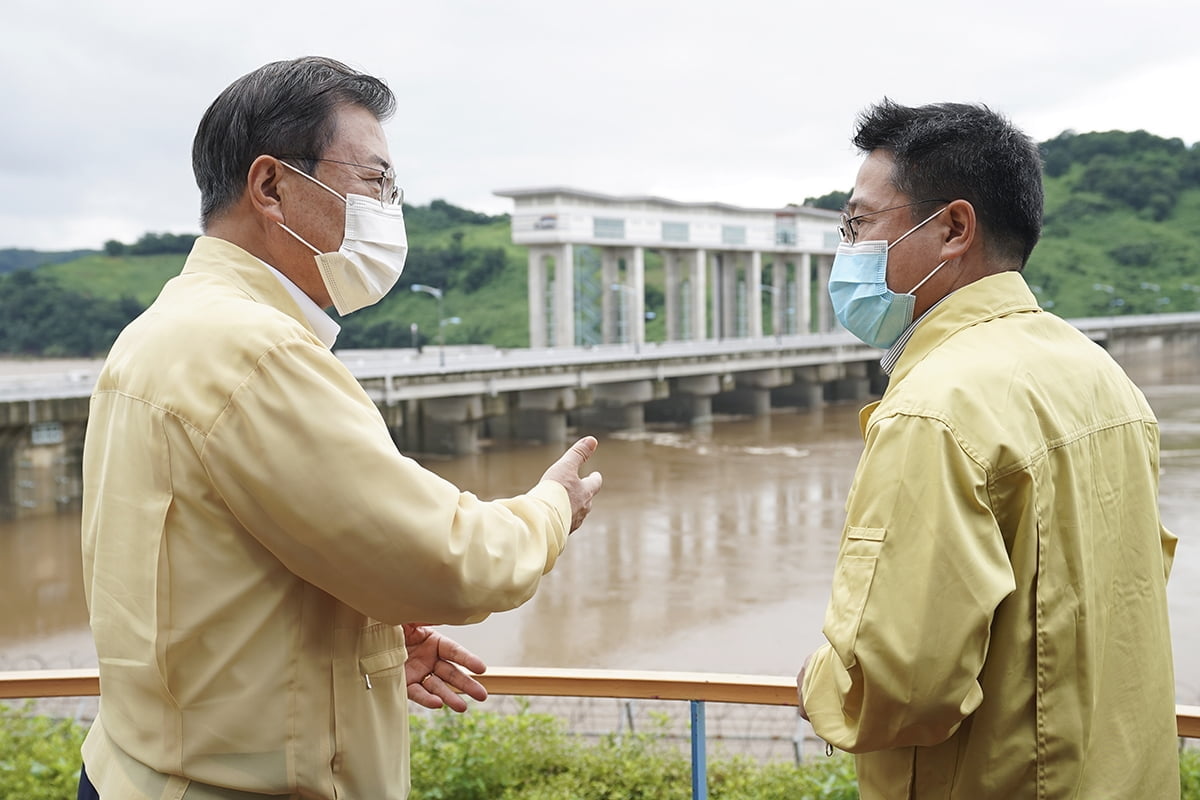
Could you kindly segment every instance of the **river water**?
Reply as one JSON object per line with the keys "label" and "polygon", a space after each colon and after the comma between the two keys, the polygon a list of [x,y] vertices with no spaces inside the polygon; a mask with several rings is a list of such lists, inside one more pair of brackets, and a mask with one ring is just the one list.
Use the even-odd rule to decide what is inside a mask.
{"label": "river water", "polygon": [[[606,480],[593,512],[528,605],[449,633],[494,665],[678,670],[793,675],[807,654],[823,641],[820,632],[843,516],[843,504],[861,447],[856,405],[833,405],[814,410],[777,410],[767,417],[718,419],[711,426],[603,436],[593,463]],[[77,513],[0,523],[0,669],[94,666],[96,660],[87,627],[80,573]],[[1162,432],[1161,508],[1166,525],[1182,537],[1169,590],[1179,702],[1200,704],[1200,462],[1200,354],[1140,357],[1125,365],[1159,414]],[[482,497],[508,496],[526,490],[560,451],[556,447],[513,445],[492,448],[480,456],[424,461],[429,468]]]}

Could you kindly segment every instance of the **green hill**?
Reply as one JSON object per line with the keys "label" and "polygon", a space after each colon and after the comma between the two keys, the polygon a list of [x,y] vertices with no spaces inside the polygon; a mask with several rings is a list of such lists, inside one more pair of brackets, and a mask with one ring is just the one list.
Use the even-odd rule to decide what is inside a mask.
{"label": "green hill", "polygon": [[95,251],[85,250],[64,251],[48,252],[15,248],[0,249],[0,274],[6,273],[18,270],[35,268],[50,264],[73,260],[90,254]]}
{"label": "green hill", "polygon": [[1180,139],[1165,139],[1143,132],[1112,132],[1077,135],[1065,133],[1041,145],[1046,166],[1046,207],[1043,237],[1026,268],[1027,279],[1037,290],[1043,305],[1066,317],[1200,310],[1200,146],[1187,147]]}
{"label": "green hill", "polygon": [[[1079,134],[1067,132],[1041,145],[1046,164],[1046,212],[1043,238],[1026,268],[1026,276],[1044,306],[1065,317],[1200,310],[1200,147],[1133,131]],[[409,291],[417,283],[444,289],[443,317],[463,320],[444,327],[447,344],[484,343],[504,347],[527,346],[527,250],[512,244],[508,216],[486,216],[439,201],[405,209],[411,250],[399,285],[381,302],[344,319],[338,347],[410,347],[414,322],[422,343],[436,340],[439,305],[427,294]],[[21,254],[22,264],[45,264],[34,270],[0,276],[0,352],[70,355],[102,351],[121,324],[154,298],[164,282],[180,271],[191,237],[147,234],[134,245],[107,242],[104,254],[90,253],[63,261],[62,254]],[[664,339],[662,258],[654,251],[646,253],[646,308],[657,315],[647,325],[647,340]],[[587,268],[598,269],[597,253],[580,247],[578,253]],[[847,195],[833,192],[809,203],[841,205]]]}

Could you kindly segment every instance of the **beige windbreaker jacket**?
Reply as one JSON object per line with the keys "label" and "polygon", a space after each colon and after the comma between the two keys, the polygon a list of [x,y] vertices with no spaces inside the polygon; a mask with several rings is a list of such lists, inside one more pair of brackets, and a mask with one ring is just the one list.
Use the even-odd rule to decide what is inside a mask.
{"label": "beige windbreaker jacket", "polygon": [[862,411],[865,447],[847,502],[847,518],[824,629],[829,644],[814,654],[802,685],[803,699],[817,735],[856,755],[862,799],[1109,798],[1156,800],[1179,797],[1172,660],[1165,589],[1176,540],[1160,523],[1157,501],[1159,429],[1141,393],[1107,354],[1062,320],[1041,311],[1018,273],[1003,273],[961,288],[933,310],[914,331],[882,400]]}
{"label": "beige windbreaker jacket", "polygon": [[527,601],[566,544],[571,511],[564,487],[549,481],[516,498],[484,503],[398,454],[379,412],[354,378],[308,328],[298,307],[263,263],[226,241],[201,237],[180,274],[114,344],[93,396],[84,454],[83,546],[86,593],[100,667],[102,706],[84,745],[84,762],[102,798],[243,798],[245,792],[333,800],[392,800],[406,797],[409,784],[405,652],[399,622],[468,623]]}

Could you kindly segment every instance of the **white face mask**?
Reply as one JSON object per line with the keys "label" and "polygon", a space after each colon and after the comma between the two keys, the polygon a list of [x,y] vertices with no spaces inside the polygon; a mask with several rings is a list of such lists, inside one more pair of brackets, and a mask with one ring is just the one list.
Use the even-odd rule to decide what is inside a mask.
{"label": "white face mask", "polygon": [[338,313],[343,316],[378,302],[397,282],[403,270],[408,248],[403,213],[400,206],[384,207],[378,199],[358,194],[348,194],[344,197],[315,178],[281,161],[284,165],[330,192],[347,203],[343,240],[338,252],[324,254],[281,222],[279,226],[313,251],[323,282]]}

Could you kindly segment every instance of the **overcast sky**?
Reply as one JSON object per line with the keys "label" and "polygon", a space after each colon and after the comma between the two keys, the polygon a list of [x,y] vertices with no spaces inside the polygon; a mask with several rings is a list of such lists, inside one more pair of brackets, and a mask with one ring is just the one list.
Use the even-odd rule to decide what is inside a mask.
{"label": "overcast sky", "polygon": [[132,241],[145,232],[198,232],[198,195],[190,170],[190,146],[198,120],[209,103],[231,81],[266,62],[310,54],[329,55],[385,79],[399,98],[398,114],[385,128],[405,197],[421,205],[438,198],[490,214],[512,209],[494,190],[558,184],[613,194],[651,194],[678,200],[772,207],[852,186],[859,159],[848,143],[857,112],[886,95],[900,102],[981,101],[1006,114],[1040,142],[1065,130],[1143,130],[1192,143],[1200,139],[1199,3],[1194,0],[1007,0],[1003,2],[804,2],[800,0],[594,0],[460,0],[315,2],[86,0],[7,0],[0,60],[0,246],[44,249],[97,248],[110,238]]}

